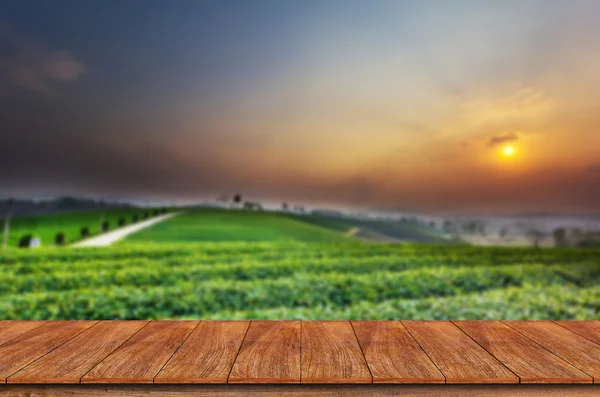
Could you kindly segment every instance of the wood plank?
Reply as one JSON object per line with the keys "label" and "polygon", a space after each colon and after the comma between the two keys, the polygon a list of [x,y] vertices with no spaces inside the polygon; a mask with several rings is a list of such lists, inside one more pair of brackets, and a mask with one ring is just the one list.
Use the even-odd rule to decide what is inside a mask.
{"label": "wood plank", "polygon": [[46,322],[44,321],[22,321],[0,320],[0,346],[5,343],[15,338],[40,326]]}
{"label": "wood plank", "polygon": [[228,379],[228,383],[300,383],[300,341],[301,323],[297,321],[252,321]]}
{"label": "wood plank", "polygon": [[27,367],[8,378],[8,383],[80,383],[80,378],[90,370],[148,323],[148,321],[103,321],[75,337]]}
{"label": "wood plank", "polygon": [[66,342],[70,339],[97,323],[97,321],[53,321],[42,325],[26,333],[3,344],[0,348],[0,380],[3,384],[9,376]]}
{"label": "wood plank", "polygon": [[542,346],[587,374],[593,377],[596,383],[600,378],[600,345],[593,342],[557,324],[547,321],[504,321],[507,325],[536,342]]}
{"label": "wood plank", "polygon": [[302,383],[372,383],[372,378],[354,331],[349,321],[332,321],[328,322],[318,321],[307,321],[302,323],[302,353],[301,357]]}
{"label": "wood plank", "polygon": [[373,383],[444,383],[446,379],[399,321],[353,321],[351,322],[373,377]]}
{"label": "wood plank", "polygon": [[519,383],[519,378],[503,365],[452,323],[448,321],[402,321],[404,325],[445,376],[447,383]]}
{"label": "wood plank", "polygon": [[94,368],[81,379],[81,383],[152,383],[153,379],[198,324],[198,321],[152,321],[140,331]]}
{"label": "wood plank", "polygon": [[227,383],[227,378],[230,372],[250,324],[250,321],[203,321],[198,326],[155,378],[153,383]]}
{"label": "wood plank", "polygon": [[571,384],[567,385],[445,385],[441,384],[435,385],[382,385],[363,384],[345,385],[311,385],[291,384],[269,385],[188,385],[179,384],[175,385],[0,385],[0,397],[241,397],[360,397],[390,397],[394,396],[411,397],[480,397],[484,396],[503,397],[599,397],[598,385]]}
{"label": "wood plank", "polygon": [[600,344],[600,321],[553,321],[563,327],[568,329],[573,332],[580,335],[593,342]]}
{"label": "wood plank", "polygon": [[458,321],[454,323],[490,353],[521,378],[521,383],[592,383],[592,378],[550,352],[528,338],[520,334],[500,321]]}

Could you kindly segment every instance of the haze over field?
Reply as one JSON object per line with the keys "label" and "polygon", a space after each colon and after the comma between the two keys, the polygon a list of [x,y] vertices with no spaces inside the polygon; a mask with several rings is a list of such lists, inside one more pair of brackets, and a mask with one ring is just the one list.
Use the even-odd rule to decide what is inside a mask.
{"label": "haze over field", "polygon": [[48,193],[190,201],[237,191],[255,199],[363,208],[400,206],[426,212],[445,213],[508,213],[539,212],[600,214],[600,26],[600,2],[594,0],[454,1],[357,1],[349,0],[288,2],[270,1],[104,1],[100,2],[22,0],[2,2],[0,17],[0,196],[33,196]]}

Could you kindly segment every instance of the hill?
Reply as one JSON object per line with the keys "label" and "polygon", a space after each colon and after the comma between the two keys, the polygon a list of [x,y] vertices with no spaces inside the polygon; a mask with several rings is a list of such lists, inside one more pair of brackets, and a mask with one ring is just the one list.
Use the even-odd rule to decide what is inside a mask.
{"label": "hill", "polygon": [[343,241],[349,239],[341,231],[323,225],[313,224],[306,222],[274,212],[215,209],[194,209],[132,235],[123,242],[144,242],[163,243],[167,242],[234,241],[331,241]]}
{"label": "hill", "polygon": [[392,241],[401,242],[446,243],[450,242],[445,236],[436,229],[415,221],[409,220],[402,221],[398,220],[370,219],[359,218],[348,216],[329,216],[321,214],[300,215],[290,214],[285,214],[285,216],[304,222],[321,226],[334,230],[345,232],[353,231],[352,235],[359,239],[367,241],[392,242]]}

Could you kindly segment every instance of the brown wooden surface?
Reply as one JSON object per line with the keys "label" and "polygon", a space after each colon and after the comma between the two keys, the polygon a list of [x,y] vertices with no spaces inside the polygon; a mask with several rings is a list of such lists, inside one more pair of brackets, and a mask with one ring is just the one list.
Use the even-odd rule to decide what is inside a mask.
{"label": "brown wooden surface", "polygon": [[301,323],[297,321],[253,321],[249,328],[228,380],[229,383],[300,383],[300,339]]}
{"label": "brown wooden surface", "polygon": [[518,376],[522,383],[592,383],[592,378],[550,352],[528,338],[520,334],[500,321],[457,321],[456,325]]}
{"label": "brown wooden surface", "polygon": [[579,384],[563,385],[395,385],[356,384],[352,385],[244,385],[189,385],[178,384],[174,385],[0,385],[0,397],[489,397],[599,397],[598,385],[583,385]]}
{"label": "brown wooden surface", "polygon": [[158,373],[197,325],[198,321],[157,321],[150,323],[95,367],[81,379],[81,383],[152,383],[154,376]]}
{"label": "brown wooden surface", "polygon": [[[231,383],[227,387],[243,384],[262,383],[263,389],[238,389],[262,393],[269,383],[289,383],[289,395],[305,395],[301,388],[317,384],[349,384],[349,391],[363,383],[375,387],[388,383],[421,383],[425,389],[401,389],[406,390],[429,390],[428,382],[506,384],[519,382],[539,384],[598,381],[600,368],[600,322],[502,321],[305,321],[68,321],[26,322],[0,321],[0,382],[0,389],[19,387],[18,382],[39,391],[50,390],[33,383],[46,383],[58,387],[61,383],[114,384],[85,389],[100,393],[125,384],[147,383],[145,391],[164,390],[177,395],[185,384]],[[164,389],[151,383],[169,384],[173,389]],[[569,390],[581,390],[582,385],[572,384]],[[39,392],[29,395],[38,397],[53,395]],[[324,385],[319,394],[329,390]],[[595,386],[600,397],[600,385]]]}
{"label": "brown wooden surface", "polygon": [[445,378],[402,324],[398,321],[353,321],[352,324],[373,377],[373,383],[445,383]]}
{"label": "brown wooden surface", "polygon": [[518,377],[452,323],[448,321],[402,321],[405,326],[445,376],[447,383],[519,383]]}
{"label": "brown wooden surface", "polygon": [[44,321],[14,321],[2,320],[0,323],[0,345],[1,345],[19,336],[40,326],[46,322]]}
{"label": "brown wooden surface", "polygon": [[584,337],[593,342],[600,344],[600,321],[554,321],[559,325],[571,331]]}
{"label": "brown wooden surface", "polygon": [[8,378],[8,383],[80,383],[80,379],[84,375],[148,323],[147,321],[103,321],[81,333],[64,344]]}
{"label": "brown wooden surface", "polygon": [[597,382],[600,377],[600,345],[597,344],[559,325],[549,321],[507,321],[506,324],[539,344],[564,360],[570,363],[587,374],[593,377]]}
{"label": "brown wooden surface", "polygon": [[372,383],[372,378],[354,331],[349,321],[307,321],[302,323],[302,350],[301,355],[302,383]]}
{"label": "brown wooden surface", "polygon": [[8,377],[32,362],[56,348],[97,323],[96,321],[56,321],[46,323],[7,342],[0,346],[0,378],[1,382],[5,383]]}
{"label": "brown wooden surface", "polygon": [[184,343],[155,378],[154,383],[227,383],[227,379],[250,323],[246,321],[205,321],[200,323]]}

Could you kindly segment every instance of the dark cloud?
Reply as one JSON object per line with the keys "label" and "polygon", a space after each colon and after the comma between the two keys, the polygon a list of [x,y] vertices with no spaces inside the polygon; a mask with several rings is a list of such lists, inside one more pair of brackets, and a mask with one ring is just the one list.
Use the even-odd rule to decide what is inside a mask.
{"label": "dark cloud", "polygon": [[487,143],[488,147],[493,147],[504,144],[512,142],[515,142],[519,140],[519,136],[517,134],[513,133],[506,133],[508,134],[503,134],[494,136],[489,139]]}
{"label": "dark cloud", "polygon": [[15,88],[37,92],[52,93],[54,83],[76,81],[86,70],[84,64],[75,58],[70,52],[62,50],[51,50],[17,33],[6,23],[0,21],[0,93],[6,93]]}

